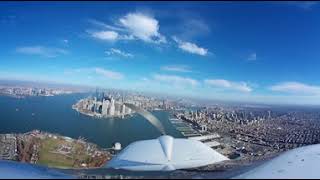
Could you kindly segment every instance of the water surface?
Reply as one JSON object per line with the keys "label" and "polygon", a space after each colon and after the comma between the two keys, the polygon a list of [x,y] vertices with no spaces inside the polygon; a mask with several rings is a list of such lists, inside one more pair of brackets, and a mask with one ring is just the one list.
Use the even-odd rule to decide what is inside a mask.
{"label": "water surface", "polygon": [[[125,146],[134,141],[155,138],[159,137],[162,134],[150,124],[142,116],[138,115],[124,119],[98,119],[86,116],[79,113],[72,109],[72,105],[80,99],[88,96],[88,94],[71,94],[67,95],[61,95],[50,97],[28,97],[24,99],[20,99],[4,96],[0,96],[0,133],[22,133],[36,129],[53,133],[56,133],[74,138],[83,137],[89,141],[97,144],[102,147],[106,148],[111,147],[113,142],[119,142],[124,146]],[[165,111],[154,111],[153,113],[163,124],[167,134],[177,137],[182,137],[181,133],[176,130],[171,124],[169,120],[170,113]]]}

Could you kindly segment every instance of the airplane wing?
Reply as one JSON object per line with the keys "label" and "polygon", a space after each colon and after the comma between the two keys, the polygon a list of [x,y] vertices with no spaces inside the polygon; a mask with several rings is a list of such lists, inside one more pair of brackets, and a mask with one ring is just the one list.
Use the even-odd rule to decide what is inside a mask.
{"label": "airplane wing", "polygon": [[[240,173],[233,173],[232,170],[221,176],[219,176],[220,178],[243,179],[283,179],[298,178],[309,179],[320,178],[319,164],[320,162],[320,144],[318,145],[312,145],[299,148],[287,151],[282,154],[255,167],[251,167]],[[66,174],[56,169],[30,164],[16,162],[10,161],[0,161],[0,179],[43,179],[51,178],[58,179],[69,179],[80,178],[74,173],[68,173]],[[217,172],[197,172],[199,173],[192,172],[192,175],[189,177],[206,178],[215,177]],[[100,173],[106,175],[110,173],[112,169],[108,168],[101,168],[102,172]],[[139,174],[143,177],[143,172],[133,172],[137,175]]]}
{"label": "airplane wing", "polygon": [[316,178],[316,179],[320,178],[320,172],[319,168],[320,160],[320,144],[316,145],[312,145],[299,148],[288,151],[269,161],[251,170],[240,175],[235,177],[237,179],[286,179],[296,178],[303,179],[312,179]]}

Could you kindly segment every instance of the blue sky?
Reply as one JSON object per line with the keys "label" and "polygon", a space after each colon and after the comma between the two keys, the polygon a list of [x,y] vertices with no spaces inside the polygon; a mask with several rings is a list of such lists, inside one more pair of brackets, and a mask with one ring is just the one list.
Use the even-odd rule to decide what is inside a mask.
{"label": "blue sky", "polygon": [[308,104],[319,104],[320,100],[319,58],[320,54],[320,4],[315,2],[241,2],[115,2],[5,2],[0,4],[0,78],[5,79],[13,79],[56,82],[154,92],[211,99],[273,103]]}

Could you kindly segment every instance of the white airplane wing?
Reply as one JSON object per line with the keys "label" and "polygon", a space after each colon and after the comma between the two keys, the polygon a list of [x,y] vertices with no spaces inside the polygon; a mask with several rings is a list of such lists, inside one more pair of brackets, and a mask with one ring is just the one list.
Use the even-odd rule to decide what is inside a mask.
{"label": "white airplane wing", "polygon": [[320,178],[320,144],[318,145],[312,145],[299,148],[288,151],[269,161],[247,172],[235,177],[237,179],[265,179],[263,178],[272,179],[289,179],[293,178],[309,179]]}

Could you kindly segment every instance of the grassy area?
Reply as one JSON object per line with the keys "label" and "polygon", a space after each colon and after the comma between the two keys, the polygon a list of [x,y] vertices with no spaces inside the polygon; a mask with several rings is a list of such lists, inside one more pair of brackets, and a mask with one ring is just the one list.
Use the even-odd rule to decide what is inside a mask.
{"label": "grassy area", "polygon": [[[59,139],[47,138],[41,141],[41,146],[39,154],[39,158],[38,162],[39,164],[43,164],[47,166],[61,168],[66,168],[79,167],[81,162],[85,161],[89,156],[85,154],[84,148],[81,144],[68,142],[63,139]],[[71,146],[73,147],[70,154],[66,155],[54,153],[54,151],[55,153],[60,146],[65,145]],[[78,163],[75,163],[77,159]]]}

